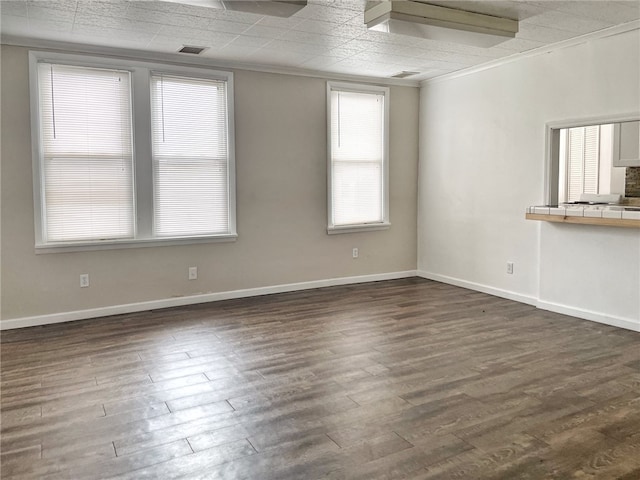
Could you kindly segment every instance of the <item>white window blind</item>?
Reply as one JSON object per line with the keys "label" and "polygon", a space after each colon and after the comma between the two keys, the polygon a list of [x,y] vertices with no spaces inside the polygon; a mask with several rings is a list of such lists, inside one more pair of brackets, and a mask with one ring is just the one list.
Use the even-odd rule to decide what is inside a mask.
{"label": "white window blind", "polygon": [[229,166],[227,94],[226,81],[154,74],[151,78],[152,118],[152,141],[154,180],[154,235],[159,236],[186,236],[230,233],[229,212]]}
{"label": "white window blind", "polygon": [[43,237],[46,242],[62,242],[130,238],[134,236],[134,204],[130,74],[125,71],[39,63],[38,69],[39,115],[41,137],[41,173],[43,180],[41,187],[43,206]]}
{"label": "white window blind", "polygon": [[385,93],[375,93],[332,90],[330,95],[331,129],[330,135],[331,187],[332,222],[334,226],[382,223],[385,219],[384,205],[385,113]]}
{"label": "white window blind", "polygon": [[567,140],[568,144],[567,153],[567,198],[570,202],[579,200],[582,193],[598,193],[598,186],[600,155],[600,126],[589,126],[587,127],[578,127],[568,129],[568,133]]}

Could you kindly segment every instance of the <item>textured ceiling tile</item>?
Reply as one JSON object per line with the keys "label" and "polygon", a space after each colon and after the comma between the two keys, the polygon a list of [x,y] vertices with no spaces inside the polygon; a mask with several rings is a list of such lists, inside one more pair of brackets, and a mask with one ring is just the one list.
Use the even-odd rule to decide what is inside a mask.
{"label": "textured ceiling tile", "polygon": [[28,10],[28,17],[33,19],[37,19],[50,21],[55,22],[73,22],[75,15],[75,11],[55,9],[38,6],[30,6]]}
{"label": "textured ceiling tile", "polygon": [[278,50],[272,50],[264,51],[261,49],[247,56],[246,58],[261,65],[270,65],[294,67],[307,61],[314,57],[312,55],[302,52],[294,52]]}
{"label": "textured ceiling tile", "polygon": [[336,27],[333,31],[335,35],[351,37],[355,38],[365,34],[368,30],[363,21],[360,25],[355,25],[343,24]]}
{"label": "textured ceiling tile", "polygon": [[313,19],[303,19],[296,24],[296,25],[292,27],[293,30],[311,33],[324,34],[329,34],[334,31],[341,25],[337,25],[339,24]]}
{"label": "textured ceiling tile", "polygon": [[159,24],[134,21],[124,18],[112,17],[108,17],[97,15],[75,15],[75,25],[93,26],[97,28],[114,29],[129,32],[137,32],[154,34],[159,31],[161,26]]}
{"label": "textured ceiling tile", "polygon": [[615,24],[627,22],[640,19],[640,1],[634,0],[627,2],[614,2],[614,8],[606,2],[587,2],[581,6],[578,14],[586,16],[598,20],[611,22]]}
{"label": "textured ceiling tile", "polygon": [[[148,45],[150,40],[144,39],[132,39],[125,36],[123,37],[112,37],[107,40],[106,38],[102,37],[99,39],[105,42],[108,42],[108,46],[114,48],[133,49],[146,51],[150,51]],[[93,36],[80,37],[82,38],[79,40],[74,40],[84,43],[89,43],[93,44],[96,42]]]}
{"label": "textured ceiling tile", "polygon": [[419,39],[414,45],[410,46],[404,46],[401,48],[414,48],[421,49],[428,52],[433,51],[453,52],[462,53],[468,52],[470,47],[464,45],[447,42],[436,41],[429,39]]}
{"label": "textured ceiling tile", "polygon": [[356,11],[363,12],[367,0],[335,0],[332,2],[330,2],[329,6],[346,10],[351,10]]}
{"label": "textured ceiling tile", "polygon": [[210,29],[219,32],[239,34],[246,30],[250,26],[245,23],[236,22],[232,22],[225,20],[213,19],[205,17],[198,17],[190,15],[180,14],[157,13],[149,15],[145,15],[145,10],[132,8],[131,12],[138,19],[142,21],[153,22],[158,24],[198,29]]}
{"label": "textured ceiling tile", "polygon": [[276,39],[282,37],[286,31],[281,29],[271,27],[267,27],[263,26],[258,23],[246,29],[242,34],[258,37],[262,37],[272,39]]}
{"label": "textured ceiling tile", "polygon": [[403,69],[407,69],[419,66],[424,63],[424,59],[399,55],[382,54],[373,52],[368,52],[361,52],[349,58],[357,60],[369,61],[379,63],[386,63],[398,65],[403,67]]}
{"label": "textured ceiling tile", "polygon": [[328,22],[341,24],[346,22],[354,17],[354,11],[336,7],[332,7],[321,5],[310,4],[305,7],[295,14],[295,17],[317,20]]}
{"label": "textured ceiling tile", "polygon": [[386,54],[369,51],[361,51],[349,58],[349,60],[367,62],[390,63],[390,55]]}
{"label": "textured ceiling tile", "polygon": [[155,34],[141,31],[129,31],[106,27],[98,25],[79,24],[75,23],[73,27],[73,31],[74,35],[85,36],[85,42],[93,37],[97,37],[110,40],[118,40],[122,42],[130,41],[135,43],[131,45],[131,48],[140,48],[142,43],[146,44],[154,38]]}
{"label": "textured ceiling tile", "polygon": [[547,44],[563,41],[575,36],[573,32],[546,27],[530,23],[521,23],[519,31],[516,38],[521,38],[527,40],[531,40],[541,42]]}
{"label": "textured ceiling tile", "polygon": [[486,58],[472,55],[456,54],[451,54],[445,57],[444,56],[444,61],[451,63],[455,63],[464,65],[469,66],[477,65],[486,62]]}
{"label": "textured ceiling tile", "polygon": [[359,52],[353,49],[347,48],[341,46],[327,51],[322,53],[325,56],[332,57],[342,59],[350,57]]}
{"label": "textured ceiling tile", "polygon": [[237,36],[230,44],[229,46],[232,46],[244,48],[251,48],[255,49],[260,48],[264,46],[274,39],[263,37],[256,37],[249,35],[243,34]]}
{"label": "textured ceiling tile", "polygon": [[173,25],[184,25],[190,23],[188,22],[202,17],[196,17],[191,15],[187,15],[183,13],[170,12],[163,10],[150,10],[140,5],[141,1],[137,3],[132,3],[127,10],[126,17],[134,21],[144,21],[153,23]]}
{"label": "textured ceiling tile", "polygon": [[349,41],[349,38],[339,37],[327,35],[323,35],[304,32],[296,31],[287,31],[281,38],[282,40],[291,41],[299,43],[306,43],[321,46],[327,48],[334,48],[342,45]]}
{"label": "textured ceiling tile", "polygon": [[60,22],[49,20],[44,20],[36,18],[29,18],[29,28],[42,33],[48,32],[51,33],[55,32],[56,33],[60,32],[69,33],[73,32],[73,22]]}
{"label": "textured ceiling tile", "polygon": [[251,25],[245,23],[233,22],[225,20],[216,20],[214,21],[207,21],[203,22],[202,27],[217,32],[240,34],[247,30]]}
{"label": "textured ceiling tile", "polygon": [[206,55],[215,58],[221,58],[231,60],[242,60],[247,57],[253,54],[260,49],[248,46],[235,46],[231,43],[219,49],[205,52]]}
{"label": "textured ceiling tile", "polygon": [[[616,24],[629,22],[640,18],[640,0],[616,1],[578,1],[574,0],[570,1],[555,0],[552,5],[553,9],[579,17],[584,17]],[[542,4],[541,6],[549,6]]]}
{"label": "textured ceiling tile", "polygon": [[354,59],[346,59],[335,63],[332,67],[338,71],[341,71],[345,73],[360,74],[370,75],[374,72],[378,72],[377,74],[383,77],[388,77],[398,72],[402,67],[398,65],[385,63],[379,63]]}
{"label": "textured ceiling tile", "polygon": [[187,43],[204,46],[217,47],[224,45],[234,40],[238,36],[230,33],[194,29],[186,27],[170,26],[165,26],[160,29],[158,34],[167,37],[174,37],[181,40],[183,43]]}
{"label": "textured ceiling tile", "polygon": [[305,62],[301,65],[305,68],[314,69],[325,69],[335,64],[339,60],[335,57],[320,55],[322,56],[316,56]]}
{"label": "textured ceiling tile", "polygon": [[174,37],[169,37],[162,35],[156,35],[151,39],[147,45],[147,48],[154,51],[177,52],[185,44],[178,39]]}
{"label": "textured ceiling tile", "polygon": [[[302,43],[292,42],[281,40],[275,40],[268,44],[268,50],[283,52],[303,52],[307,54],[314,55],[318,55],[323,53],[327,49],[320,45],[306,44]],[[262,50],[266,52],[263,48]]]}
{"label": "textured ceiling tile", "polygon": [[346,48],[354,49],[360,51],[366,51],[379,53],[391,55],[395,54],[402,48],[392,44],[364,40],[359,37],[359,38],[345,43],[342,45]]}
{"label": "textured ceiling tile", "polygon": [[77,0],[28,0],[27,4],[28,8],[35,7],[44,7],[53,9],[75,11],[78,3]]}
{"label": "textured ceiling tile", "polygon": [[[505,50],[511,52],[510,54],[517,52],[523,52],[537,48],[546,45],[542,42],[532,40],[528,40],[520,38],[514,38],[498,45],[494,48],[497,50]],[[506,52],[503,53],[507,54]]]}
{"label": "textured ceiling tile", "polygon": [[400,55],[393,57],[393,63],[403,66],[403,70],[419,71],[420,67],[424,65],[425,59],[423,58],[410,57]]}
{"label": "textured ceiling tile", "polygon": [[372,30],[368,30],[357,38],[364,40],[394,45],[405,46],[414,46],[420,43],[422,39],[417,37],[383,32]]}
{"label": "textured ceiling tile", "polygon": [[451,58],[447,60],[436,60],[428,62],[423,65],[429,69],[433,70],[434,69],[447,72],[452,72],[463,68],[467,68],[468,66],[466,63],[455,62],[453,58]]}
{"label": "textured ceiling tile", "polygon": [[241,23],[245,23],[251,25],[256,23],[261,20],[264,16],[262,15],[237,11],[224,10],[209,8],[204,9],[197,7],[200,11],[203,10],[208,10],[207,15],[215,15],[216,20],[217,19],[236,22]]}
{"label": "textured ceiling tile", "polygon": [[452,53],[469,54],[487,58],[488,59],[495,58],[500,52],[494,47],[489,48],[469,46],[450,42],[446,42],[424,39],[420,43],[417,47],[430,51],[440,51]]}
{"label": "textured ceiling tile", "polygon": [[346,37],[355,38],[367,32],[367,29],[363,22],[360,26],[344,24],[339,24],[341,25],[315,20],[308,19],[293,27],[293,30],[300,31]]}
{"label": "textured ceiling tile", "polygon": [[40,19],[28,19],[29,24],[29,28],[38,32],[42,35],[49,33],[71,33],[73,28],[73,22],[52,21]]}
{"label": "textured ceiling tile", "polygon": [[164,36],[188,37],[195,39],[199,39],[203,41],[207,40],[216,39],[220,40],[224,39],[228,42],[236,38],[237,34],[233,33],[214,30],[200,29],[192,28],[185,26],[165,25],[167,26],[161,26],[158,33]]}
{"label": "textured ceiling tile", "polygon": [[566,13],[557,11],[549,11],[530,18],[520,23],[520,27],[530,24],[574,32],[579,33],[585,33],[602,29],[612,26],[612,22],[605,22],[593,19],[589,19],[584,17],[580,17]]}
{"label": "textured ceiling tile", "polygon": [[134,3],[123,1],[117,1],[92,1],[91,2],[83,1],[78,2],[78,4],[76,12],[84,15],[95,15],[119,17],[127,17],[129,8]]}
{"label": "textured ceiling tile", "polygon": [[350,26],[361,27],[364,23],[364,10],[361,12],[355,13],[347,21],[343,23],[343,25]]}
{"label": "textured ceiling tile", "polygon": [[450,58],[457,54],[455,53],[438,50],[425,50],[419,58],[424,62],[422,63],[427,63],[435,61],[443,61]]}
{"label": "textured ceiling tile", "polygon": [[332,50],[344,49],[355,53],[366,50],[373,42],[368,42],[363,40],[357,39],[353,39],[355,40],[351,40]]}
{"label": "textured ceiling tile", "polygon": [[145,9],[154,12],[162,12],[169,13],[186,14],[207,16],[207,12],[211,11],[214,12],[218,10],[199,7],[166,1],[148,1],[144,0],[142,1],[136,1],[132,4],[136,6],[134,7]]}
{"label": "textured ceiling tile", "polygon": [[22,1],[2,1],[0,4],[0,16],[12,16],[27,17],[27,6],[26,2]]}
{"label": "textured ceiling tile", "polygon": [[287,30],[291,29],[295,27],[301,23],[305,21],[305,19],[292,16],[285,18],[270,16],[264,16],[256,23],[261,26],[276,28]]}

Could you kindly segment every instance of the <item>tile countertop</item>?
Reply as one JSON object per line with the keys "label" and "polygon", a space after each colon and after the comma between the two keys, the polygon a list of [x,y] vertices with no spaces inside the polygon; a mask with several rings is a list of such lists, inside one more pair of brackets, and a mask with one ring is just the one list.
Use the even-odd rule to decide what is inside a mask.
{"label": "tile countertop", "polygon": [[628,205],[600,205],[578,204],[561,204],[557,206],[532,206],[528,207],[526,213],[528,214],[558,216],[563,217],[577,217],[615,219],[636,220],[640,220],[640,207]]}

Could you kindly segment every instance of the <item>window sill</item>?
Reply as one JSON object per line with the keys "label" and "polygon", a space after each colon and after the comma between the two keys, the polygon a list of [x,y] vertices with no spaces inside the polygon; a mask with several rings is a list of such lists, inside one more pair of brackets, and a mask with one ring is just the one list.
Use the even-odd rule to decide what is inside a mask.
{"label": "window sill", "polygon": [[87,251],[108,250],[153,247],[172,246],[198,244],[230,242],[235,242],[237,238],[237,234],[225,234],[223,235],[197,237],[180,237],[126,240],[116,241],[118,240],[99,242],[88,242],[49,244],[36,245],[35,250],[36,254],[62,253]]}
{"label": "window sill", "polygon": [[373,231],[386,230],[390,228],[391,224],[387,222],[382,223],[370,224],[353,225],[337,226],[328,226],[327,233],[331,235],[335,234],[352,233],[357,233],[369,231]]}

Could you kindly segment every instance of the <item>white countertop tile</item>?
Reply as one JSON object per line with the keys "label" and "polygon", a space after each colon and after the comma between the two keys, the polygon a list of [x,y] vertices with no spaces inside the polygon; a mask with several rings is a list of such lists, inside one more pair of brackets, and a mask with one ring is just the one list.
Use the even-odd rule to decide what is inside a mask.
{"label": "white countertop tile", "polygon": [[534,206],[534,212],[532,213],[539,214],[543,214],[548,215],[550,210],[549,207]]}
{"label": "white countertop tile", "polygon": [[560,207],[551,207],[550,210],[550,214],[552,215],[565,216],[566,214],[566,208],[562,206],[558,206]]}
{"label": "white countertop tile", "polygon": [[584,208],[574,206],[570,206],[566,208],[566,215],[569,216],[580,216],[580,217],[584,216]]}
{"label": "white countertop tile", "polygon": [[603,218],[620,219],[622,218],[622,210],[606,209],[607,210],[603,210],[602,216]]}
{"label": "white countertop tile", "polygon": [[585,208],[584,211],[584,217],[597,218],[602,218],[604,209],[600,208]]}
{"label": "white countertop tile", "polygon": [[622,212],[622,219],[640,220],[640,211],[632,211],[626,210]]}

